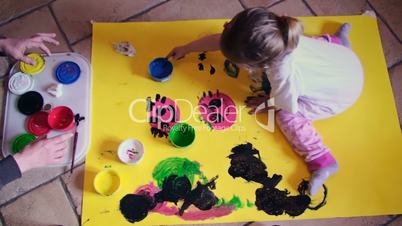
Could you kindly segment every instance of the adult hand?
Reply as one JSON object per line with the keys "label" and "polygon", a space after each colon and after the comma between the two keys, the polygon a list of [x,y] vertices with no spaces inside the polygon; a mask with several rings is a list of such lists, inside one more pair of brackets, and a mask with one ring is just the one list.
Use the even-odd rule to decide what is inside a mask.
{"label": "adult hand", "polygon": [[166,57],[166,58],[170,58],[171,56],[174,60],[178,60],[185,57],[185,55],[189,52],[186,46],[185,45],[183,46],[179,46],[172,49]]}
{"label": "adult hand", "polygon": [[43,167],[52,164],[60,163],[67,151],[69,146],[67,142],[74,134],[72,133],[69,133],[61,135],[52,138],[40,140],[30,144],[23,149],[22,152],[15,154],[14,157],[22,173],[31,169],[36,168]]}
{"label": "adult hand", "polygon": [[26,51],[32,48],[39,48],[44,51],[48,55],[52,54],[45,44],[46,43],[51,43],[56,45],[60,45],[58,41],[53,38],[57,37],[55,33],[38,33],[30,38],[24,38],[18,39],[8,38],[0,40],[0,48],[2,51],[16,60],[20,60],[26,63],[33,65],[36,64],[34,60],[26,56],[25,55]]}

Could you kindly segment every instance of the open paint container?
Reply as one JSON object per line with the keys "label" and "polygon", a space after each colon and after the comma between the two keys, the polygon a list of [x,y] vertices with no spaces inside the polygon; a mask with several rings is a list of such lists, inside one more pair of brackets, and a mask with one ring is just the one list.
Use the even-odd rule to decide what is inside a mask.
{"label": "open paint container", "polygon": [[44,102],[44,100],[41,94],[35,91],[29,91],[20,96],[18,100],[17,106],[19,111],[23,114],[26,115],[31,115],[41,110],[43,106]]}
{"label": "open paint container", "polygon": [[177,147],[179,148],[183,148],[187,147],[191,145],[195,139],[195,131],[193,127],[186,123],[178,123],[172,127],[169,134],[169,138],[172,144]]}
{"label": "open paint container", "polygon": [[11,150],[12,154],[15,154],[20,152],[29,144],[35,140],[36,140],[36,137],[34,135],[26,133],[25,133],[16,137],[12,143],[12,148]]}
{"label": "open paint container", "polygon": [[81,70],[78,64],[74,62],[70,61],[65,61],[57,66],[55,74],[56,74],[56,78],[58,81],[59,82],[66,85],[71,84],[75,82],[79,79],[81,72]]}
{"label": "open paint container", "polygon": [[17,72],[11,76],[9,81],[8,84],[9,91],[17,95],[20,95],[33,89],[34,85],[34,81],[32,77],[29,75],[21,72]]}
{"label": "open paint container", "polygon": [[135,165],[139,163],[143,158],[144,154],[144,148],[143,144],[139,141],[135,139],[127,139],[120,144],[118,150],[118,156],[120,160],[121,161],[126,164],[131,165]]}
{"label": "open paint container", "polygon": [[26,123],[26,128],[28,132],[36,136],[42,136],[48,134],[51,129],[48,123],[48,113],[43,111],[40,111],[28,117]]}
{"label": "open paint container", "polygon": [[53,108],[49,113],[48,120],[48,124],[50,128],[57,130],[63,131],[67,131],[73,128],[74,128],[74,116],[73,111],[69,108],[65,106],[58,106],[60,107]]}
{"label": "open paint container", "polygon": [[97,173],[97,174],[94,179],[94,187],[96,191],[100,194],[104,196],[108,196],[112,195],[119,189],[120,185],[120,178],[117,172],[113,170],[109,169],[105,169]]}
{"label": "open paint container", "polygon": [[24,62],[20,62],[20,70],[25,73],[27,74],[34,75],[38,74],[43,71],[43,70],[45,67],[45,60],[43,56],[39,54],[35,53],[30,53],[32,54],[28,54],[27,56],[35,61],[35,64],[33,65],[28,64]]}
{"label": "open paint container", "polygon": [[166,58],[155,58],[149,65],[149,72],[151,76],[152,79],[159,82],[164,82],[169,80],[171,76],[173,70],[173,66],[171,62]]}

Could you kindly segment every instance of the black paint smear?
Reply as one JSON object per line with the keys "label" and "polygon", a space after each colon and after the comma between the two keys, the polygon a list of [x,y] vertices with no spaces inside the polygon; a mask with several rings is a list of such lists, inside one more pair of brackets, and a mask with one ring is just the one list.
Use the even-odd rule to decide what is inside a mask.
{"label": "black paint smear", "polygon": [[215,74],[215,70],[216,71],[214,67],[211,65],[210,66],[210,73],[209,71],[210,75],[211,75]]}
{"label": "black paint smear", "polygon": [[228,60],[225,60],[224,63],[224,70],[227,75],[234,78],[237,78],[239,74],[239,67],[235,64]]}
{"label": "black paint smear", "polygon": [[202,63],[198,63],[198,69],[199,71],[203,71],[204,69],[204,65]]}
{"label": "black paint smear", "polygon": [[138,222],[144,219],[148,215],[148,211],[154,208],[155,204],[152,197],[144,195],[130,194],[125,195],[120,201],[120,210],[123,215],[126,219],[128,221],[131,223]]}
{"label": "black paint smear", "polygon": [[216,112],[208,114],[208,120],[210,123],[214,123],[214,124],[223,122],[224,120],[223,116],[220,114]]}
{"label": "black paint smear", "polygon": [[211,99],[213,95],[212,91],[208,91],[208,95]]}
{"label": "black paint smear", "polygon": [[160,100],[160,94],[156,94],[156,96],[155,100],[158,101]]}
{"label": "black paint smear", "polygon": [[153,127],[151,127],[151,134],[155,137],[159,136],[157,137],[162,138],[164,135],[167,138],[168,137],[168,133],[165,132],[157,128]]}
{"label": "black paint smear", "polygon": [[222,99],[213,99],[209,102],[208,107],[209,108],[214,108],[216,109],[221,107],[222,105]]}
{"label": "black paint smear", "polygon": [[187,194],[191,191],[191,183],[189,179],[185,176],[170,175],[170,176],[164,179],[162,187],[162,190],[156,194],[155,193],[155,198],[157,202],[160,202],[167,201],[175,203],[177,206],[177,202],[181,199],[184,199]]}
{"label": "black paint smear", "polygon": [[271,86],[270,82],[269,82],[267,74],[264,71],[262,74],[262,88],[266,95],[270,95],[272,87]]}
{"label": "black paint smear", "polygon": [[233,178],[240,177],[248,181],[253,181],[262,184],[264,187],[256,189],[256,199],[255,204],[258,210],[262,210],[270,215],[277,215],[287,214],[293,217],[298,216],[305,212],[306,209],[317,210],[326,204],[327,190],[326,186],[324,184],[324,199],[316,206],[310,206],[311,202],[311,198],[307,195],[308,185],[308,181],[303,180],[299,185],[298,188],[299,195],[294,196],[290,196],[288,190],[280,190],[275,187],[283,177],[280,175],[274,174],[272,178],[268,177],[267,167],[261,160],[258,149],[253,148],[251,143],[243,144],[237,146],[232,149],[232,154],[228,156],[231,160],[231,165],[228,171]]}
{"label": "black paint smear", "polygon": [[179,214],[182,215],[186,209],[192,205],[196,206],[199,210],[208,210],[215,206],[219,200],[211,190],[215,189],[216,185],[215,181],[219,176],[214,177],[207,184],[202,184],[198,181],[195,189],[191,190],[191,181],[185,176],[170,175],[163,181],[162,190],[153,197],[147,192],[143,191],[138,194],[128,194],[120,200],[120,210],[126,220],[132,223],[141,221],[147,216],[149,211],[155,208],[158,203],[167,201],[174,202],[176,205],[179,200],[184,200],[183,204],[179,210]]}
{"label": "black paint smear", "polygon": [[206,52],[202,52],[201,54],[200,52],[198,59],[202,61],[206,59]]}
{"label": "black paint smear", "polygon": [[[231,165],[228,171],[230,175],[234,178],[241,177],[248,181],[252,181],[263,184],[268,187],[275,187],[279,183],[282,178],[282,175],[273,174],[272,178],[268,177],[267,167],[261,160],[258,149],[253,148],[251,143],[246,144],[242,144],[237,146],[232,149],[232,154],[228,156],[231,160]],[[257,154],[258,158],[255,156]]]}
{"label": "black paint smear", "polygon": [[161,103],[163,103],[163,105],[166,101],[166,96],[163,96],[161,99]]}
{"label": "black paint smear", "polygon": [[192,205],[196,206],[198,209],[203,210],[208,210],[212,208],[218,201],[219,200],[215,195],[210,189],[215,189],[216,187],[215,180],[219,177],[217,176],[213,178],[209,181],[209,182],[203,185],[198,180],[197,185],[197,187],[193,190],[185,197],[184,202],[179,211],[179,215],[183,215],[184,211],[189,207]]}

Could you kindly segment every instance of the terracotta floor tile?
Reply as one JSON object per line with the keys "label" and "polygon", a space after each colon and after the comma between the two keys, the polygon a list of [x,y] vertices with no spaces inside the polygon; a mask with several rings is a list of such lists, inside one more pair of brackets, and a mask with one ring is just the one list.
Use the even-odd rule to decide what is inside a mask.
{"label": "terracotta floor tile", "polygon": [[67,52],[69,51],[68,47],[61,34],[47,6],[20,18],[4,25],[0,27],[0,34],[10,37],[16,37],[20,38],[25,37],[29,37],[34,34],[38,32],[51,32],[56,33],[58,41],[60,42],[60,46],[48,45],[51,51],[56,52]]}
{"label": "terracotta floor tile", "polygon": [[99,21],[97,22],[119,21],[141,12],[164,1],[165,0],[101,0],[103,1],[97,0],[65,0],[63,1],[57,1],[52,4],[55,14],[62,28],[66,34],[70,43],[72,43],[90,34],[91,32],[91,27],[90,20]]}
{"label": "terracotta floor tile", "polygon": [[91,62],[91,43],[92,37],[90,37],[86,39],[82,41],[81,41],[74,45],[72,47],[74,51],[84,56],[85,57]]}
{"label": "terracotta floor tile", "polygon": [[364,12],[367,7],[367,4],[365,0],[330,0],[332,1],[324,0],[306,0],[306,1],[317,15],[358,15]]}
{"label": "terracotta floor tile", "polygon": [[295,16],[313,16],[313,15],[307,7],[302,1],[303,0],[289,0],[282,2],[271,7],[269,9],[274,12],[280,15]]}
{"label": "terracotta floor tile", "polygon": [[375,9],[386,21],[397,35],[400,41],[401,40],[402,40],[402,3],[400,0],[387,0],[386,2],[383,0],[369,0],[369,1]]}
{"label": "terracotta floor tile", "polygon": [[393,68],[389,71],[391,83],[395,100],[397,107],[399,118],[400,125],[402,125],[402,64],[400,64]]}
{"label": "terracotta floor tile", "polygon": [[384,53],[388,67],[389,67],[402,60],[402,45],[390,31],[387,26],[383,23],[381,19],[377,19],[378,22],[381,38]]}
{"label": "terracotta floor tile", "polygon": [[390,216],[376,216],[374,217],[363,217],[341,218],[322,219],[312,220],[303,220],[281,221],[258,222],[252,224],[249,226],[271,226],[275,225],[286,226],[340,226],[375,226],[382,225],[387,222],[390,218]]}
{"label": "terracotta floor tile", "polygon": [[240,0],[243,4],[245,6],[248,8],[255,7],[266,7],[270,6],[275,3],[281,1],[279,0]]}
{"label": "terracotta floor tile", "polygon": [[177,20],[201,19],[206,18],[231,18],[239,12],[244,9],[238,1],[228,0],[172,0],[167,3],[163,4],[141,16],[133,19],[132,21],[154,21]]}
{"label": "terracotta floor tile", "polygon": [[16,16],[23,14],[23,13],[32,9],[39,6],[49,3],[52,0],[17,0],[19,1],[11,0],[2,0],[0,6],[0,24],[1,24],[7,21]]}
{"label": "terracotta floor tile", "polygon": [[395,219],[389,224],[386,226],[401,226],[402,224],[402,215],[397,215],[399,216]]}
{"label": "terracotta floor tile", "polygon": [[7,225],[12,226],[32,226],[55,225],[64,225],[73,226],[78,225],[78,220],[72,209],[69,201],[59,180],[55,180],[55,181],[40,187],[29,193],[23,196],[6,206],[1,208],[1,212]]}
{"label": "terracotta floor tile", "polygon": [[62,179],[66,185],[69,193],[70,193],[73,202],[76,209],[76,211],[80,216],[81,214],[82,195],[83,193],[84,171],[85,165],[81,165],[81,166],[75,168],[72,175],[70,172],[65,173],[62,177]]}

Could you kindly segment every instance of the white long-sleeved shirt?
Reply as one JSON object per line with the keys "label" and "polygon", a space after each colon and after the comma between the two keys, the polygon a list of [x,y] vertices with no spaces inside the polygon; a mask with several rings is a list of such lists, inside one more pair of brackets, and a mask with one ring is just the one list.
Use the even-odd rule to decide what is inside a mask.
{"label": "white long-sleeved shirt", "polygon": [[281,64],[275,71],[271,70],[268,71],[268,78],[272,86],[271,96],[274,97],[276,107],[293,113],[300,112],[310,119],[319,119],[326,118],[344,111],[356,102],[362,91],[363,85],[363,70],[359,59],[353,51],[343,46],[303,36],[301,36],[297,47],[291,53],[286,56]]}

